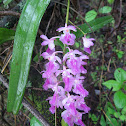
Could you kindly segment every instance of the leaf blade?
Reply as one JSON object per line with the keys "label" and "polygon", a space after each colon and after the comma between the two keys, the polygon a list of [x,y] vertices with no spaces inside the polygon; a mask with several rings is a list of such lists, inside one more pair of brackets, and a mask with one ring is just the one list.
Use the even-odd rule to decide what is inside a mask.
{"label": "leaf blade", "polygon": [[119,108],[124,108],[126,105],[126,95],[121,91],[119,91],[115,93],[114,96],[114,102],[116,107]]}
{"label": "leaf blade", "polygon": [[85,20],[88,22],[92,21],[93,20],[94,20],[97,15],[97,12],[95,10],[91,10],[87,12],[85,16]]}
{"label": "leaf blade", "polygon": [[15,36],[13,54],[11,66],[10,77],[9,83],[8,98],[7,109],[10,113],[12,110],[14,114],[17,114],[23,97],[27,81],[30,65],[32,53],[36,36],[39,24],[44,13],[50,1],[51,0],[28,0],[25,5],[22,12],[17,28]]}
{"label": "leaf blade", "polygon": [[105,14],[106,13],[110,13],[112,9],[110,6],[105,6],[99,9],[99,13]]}
{"label": "leaf blade", "polygon": [[126,82],[126,71],[121,68],[117,68],[114,73],[114,78],[115,76],[116,81],[123,83],[125,80]]}
{"label": "leaf blade", "polygon": [[[103,27],[114,20],[112,16],[103,16],[105,17],[96,18],[95,20],[88,22],[88,23],[90,26],[90,27],[86,24],[86,23],[78,26],[84,33],[91,33],[93,29],[93,32]],[[83,36],[82,32],[77,29],[77,32],[74,32],[75,36],[76,34],[76,38],[78,38],[83,37]],[[89,28],[91,27],[91,29]]]}
{"label": "leaf blade", "polygon": [[121,89],[122,85],[122,83],[120,83],[114,80],[109,80],[101,84],[105,85],[108,89],[114,88],[111,90],[113,91],[119,91],[117,90]]}

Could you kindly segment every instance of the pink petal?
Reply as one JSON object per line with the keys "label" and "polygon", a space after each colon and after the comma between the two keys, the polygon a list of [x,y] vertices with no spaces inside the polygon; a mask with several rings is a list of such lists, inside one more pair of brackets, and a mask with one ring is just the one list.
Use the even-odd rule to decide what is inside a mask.
{"label": "pink petal", "polygon": [[91,54],[91,52],[90,48],[84,48],[84,51],[90,54]]}
{"label": "pink petal", "polygon": [[89,48],[89,47],[94,45],[95,44],[91,41],[88,41],[84,42],[84,47]]}
{"label": "pink petal", "polygon": [[52,105],[49,109],[52,114],[56,113],[55,112],[55,106]]}
{"label": "pink petal", "polygon": [[81,73],[86,74],[87,72],[87,70],[82,66],[79,68],[81,69]]}
{"label": "pink petal", "polygon": [[48,45],[49,42],[48,41],[44,41],[40,44],[43,46]]}
{"label": "pink petal", "polygon": [[92,38],[86,38],[86,36],[84,36],[83,38],[82,36],[83,42],[83,44],[85,48],[89,48],[89,47],[94,45],[95,44],[91,41],[96,40]]}
{"label": "pink petal", "polygon": [[54,41],[51,40],[48,44],[48,47],[51,49],[49,50],[53,50],[55,48]]}
{"label": "pink petal", "polygon": [[39,56],[43,56],[44,59],[47,59],[49,56],[50,55],[46,52],[44,52]]}
{"label": "pink petal", "polygon": [[75,88],[74,86],[73,92],[77,93],[75,94],[79,94],[84,97],[85,97],[89,94],[87,90],[83,88],[82,84],[76,84]]}
{"label": "pink petal", "polygon": [[48,86],[50,83],[48,79],[47,78],[44,84],[43,87],[46,91],[48,88]]}
{"label": "pink petal", "polygon": [[56,60],[61,64],[61,59],[57,56],[55,56]]}
{"label": "pink petal", "polygon": [[81,57],[80,55],[80,59],[88,59],[90,58],[86,55],[82,55]]}
{"label": "pink petal", "polygon": [[74,50],[73,53],[73,54],[77,54],[82,55],[83,53],[78,50]]}
{"label": "pink petal", "polygon": [[67,77],[64,77],[63,80],[65,84],[65,90],[67,91],[71,91],[72,86],[71,79]]}
{"label": "pink petal", "polygon": [[42,35],[40,37],[45,40],[50,40],[46,37],[48,36]]}
{"label": "pink petal", "polygon": [[61,27],[56,30],[56,31],[60,32],[66,30],[66,27]]}
{"label": "pink petal", "polygon": [[46,52],[49,54],[51,54],[55,52],[55,48],[51,50],[49,49],[51,48],[47,48]]}
{"label": "pink petal", "polygon": [[76,28],[74,26],[70,25],[66,27],[70,30],[72,30],[76,32]]}

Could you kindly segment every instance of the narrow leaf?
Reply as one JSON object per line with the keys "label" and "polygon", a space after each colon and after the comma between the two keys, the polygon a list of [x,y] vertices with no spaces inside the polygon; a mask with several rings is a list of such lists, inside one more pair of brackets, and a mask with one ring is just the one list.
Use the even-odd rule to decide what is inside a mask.
{"label": "narrow leaf", "polygon": [[[112,16],[105,16],[103,17],[97,18],[94,20],[89,22],[88,21],[89,27],[86,23],[78,26],[83,32],[84,30],[84,33],[91,33],[93,29],[93,32],[103,27],[109,23],[110,23],[114,20]],[[78,31],[73,33],[75,34],[77,38],[83,37],[83,35],[81,31],[77,29],[77,30]]]}
{"label": "narrow leaf", "polygon": [[14,111],[12,112],[15,114],[17,114],[22,100],[27,82],[30,65],[32,53],[36,36],[40,21],[50,1],[51,0],[27,0],[20,17],[16,31],[13,50],[13,54],[11,65],[10,77],[9,81],[8,100],[7,108],[8,112]]}
{"label": "narrow leaf", "polygon": [[12,30],[5,28],[0,28],[0,45],[7,41],[12,40],[13,40],[15,35],[15,31],[13,30]]}

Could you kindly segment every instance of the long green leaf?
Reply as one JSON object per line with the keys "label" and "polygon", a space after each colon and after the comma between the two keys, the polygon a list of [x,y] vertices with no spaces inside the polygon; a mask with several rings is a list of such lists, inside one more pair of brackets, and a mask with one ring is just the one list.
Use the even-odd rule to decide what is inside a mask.
{"label": "long green leaf", "polygon": [[41,122],[34,116],[33,116],[30,121],[30,126],[43,126],[43,124],[41,124]]}
{"label": "long green leaf", "polygon": [[15,31],[13,30],[12,30],[5,28],[0,28],[0,45],[7,41],[12,40],[13,40],[15,35]]}
{"label": "long green leaf", "polygon": [[[86,24],[86,23],[79,26],[78,27],[83,31],[85,32],[83,33],[91,33],[93,29],[93,31],[95,31],[103,27],[109,23],[111,23],[113,19],[113,17],[111,16],[103,16],[105,17],[101,17],[87,23],[90,25],[90,27]],[[78,31],[74,33],[78,39],[79,38],[83,36],[83,35],[81,31],[77,30]],[[91,27],[91,29],[89,28]]]}
{"label": "long green leaf", "polygon": [[13,54],[11,65],[10,77],[9,81],[8,100],[7,108],[8,112],[14,111],[12,112],[15,114],[17,114],[23,97],[27,81],[28,77],[29,70],[30,66],[31,58],[33,50],[35,40],[39,24],[44,13],[50,1],[51,0],[27,0],[20,17],[16,31],[14,42],[13,52],[12,56]]}

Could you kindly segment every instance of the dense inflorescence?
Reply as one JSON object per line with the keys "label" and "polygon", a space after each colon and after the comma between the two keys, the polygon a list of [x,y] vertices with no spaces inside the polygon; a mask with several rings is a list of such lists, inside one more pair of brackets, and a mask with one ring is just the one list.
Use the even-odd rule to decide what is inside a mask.
{"label": "dense inflorescence", "polygon": [[[82,114],[89,113],[90,109],[86,104],[84,100],[85,97],[88,96],[88,91],[84,88],[82,83],[83,83],[85,77],[80,75],[88,73],[87,72],[87,71],[83,66],[87,64],[88,63],[84,62],[85,59],[89,59],[89,57],[78,50],[74,50],[69,48],[68,46],[70,45],[74,45],[76,37],[74,34],[70,33],[70,29],[71,30],[76,32],[76,28],[73,26],[67,26],[65,23],[65,27],[62,27],[56,30],[59,32],[63,32],[64,33],[60,35],[62,36],[51,37],[53,38],[49,39],[44,35],[39,36],[44,40],[41,45],[43,46],[48,45],[48,49],[40,55],[44,57],[44,59],[48,59],[48,63],[45,64],[46,71],[42,71],[42,78],[46,78],[45,82],[43,86],[44,90],[52,89],[54,93],[53,96],[48,98],[49,102],[51,106],[49,110],[50,110],[52,114],[54,114],[56,109],[54,108],[59,108],[59,106],[62,110],[64,106],[65,110],[66,111],[63,111],[61,115],[64,120],[69,126],[73,126],[75,124],[74,123],[78,125],[84,126],[84,124],[82,121]],[[59,57],[55,55],[59,53],[65,53],[63,51],[55,51],[55,47],[54,42],[56,38],[60,38],[58,39],[66,46],[63,46],[69,50],[66,54],[64,54],[63,59]],[[91,53],[90,46],[92,46],[95,44],[91,41],[96,40],[92,38],[86,38],[86,36],[85,36],[81,38],[83,39],[84,51],[90,54]],[[61,86],[60,83],[64,82],[64,86]],[[58,80],[58,78],[60,75],[62,79]],[[74,95],[71,95],[70,91],[74,93]],[[82,111],[81,113],[77,111],[78,109]],[[60,68],[61,64],[63,66],[61,70]]]}

